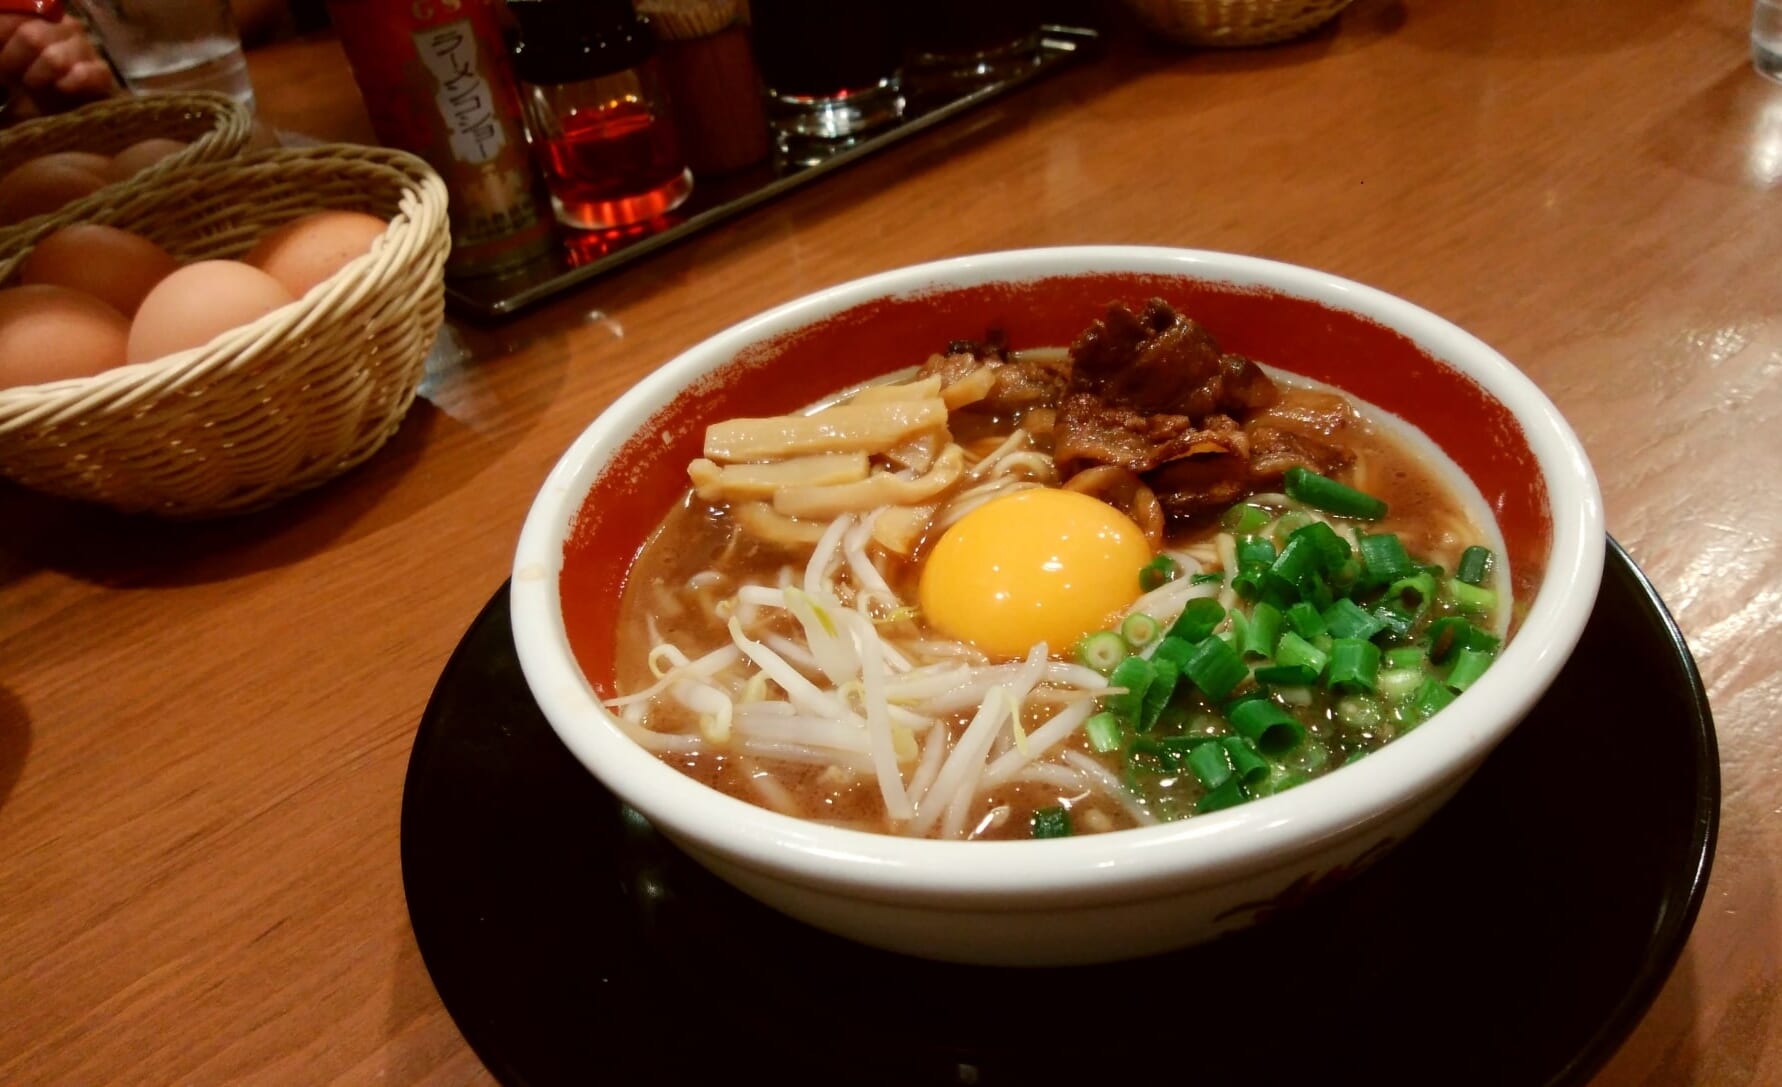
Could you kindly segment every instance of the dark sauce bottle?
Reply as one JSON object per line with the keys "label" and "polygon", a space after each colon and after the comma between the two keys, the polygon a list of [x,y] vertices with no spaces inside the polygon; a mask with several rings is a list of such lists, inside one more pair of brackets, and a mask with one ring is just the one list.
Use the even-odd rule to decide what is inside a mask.
{"label": "dark sauce bottle", "polygon": [[515,23],[512,54],[535,158],[545,177],[557,218],[566,225],[586,229],[622,227],[660,217],[678,207],[691,194],[693,179],[678,144],[656,68],[654,36],[648,23],[624,0],[508,0]]}

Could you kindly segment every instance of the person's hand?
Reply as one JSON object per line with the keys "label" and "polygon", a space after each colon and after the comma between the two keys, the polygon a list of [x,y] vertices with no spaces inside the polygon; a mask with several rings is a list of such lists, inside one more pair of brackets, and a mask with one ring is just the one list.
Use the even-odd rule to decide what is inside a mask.
{"label": "person's hand", "polygon": [[0,84],[29,95],[42,112],[52,112],[83,101],[109,96],[117,90],[111,70],[77,19],[67,16],[55,21],[20,15],[0,15]]}

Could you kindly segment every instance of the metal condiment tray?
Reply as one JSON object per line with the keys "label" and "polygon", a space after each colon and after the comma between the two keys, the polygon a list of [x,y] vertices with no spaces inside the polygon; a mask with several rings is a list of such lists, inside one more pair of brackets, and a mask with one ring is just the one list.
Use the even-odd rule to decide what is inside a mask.
{"label": "metal condiment tray", "polygon": [[1040,47],[1032,64],[1007,79],[933,102],[911,96],[908,116],[901,123],[814,164],[800,166],[771,161],[737,175],[697,179],[692,197],[668,219],[622,231],[579,232],[561,228],[555,250],[532,264],[502,275],[447,280],[447,305],[460,316],[489,320],[504,318],[803,185],[1032,82],[1083,55],[1100,40],[1097,30],[1082,27],[1049,25],[1043,28]]}

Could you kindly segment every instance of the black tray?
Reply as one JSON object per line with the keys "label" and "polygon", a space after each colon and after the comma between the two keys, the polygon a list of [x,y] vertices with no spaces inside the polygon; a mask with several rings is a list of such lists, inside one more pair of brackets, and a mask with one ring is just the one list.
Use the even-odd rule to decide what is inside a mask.
{"label": "black tray", "polygon": [[505,587],[488,603],[449,662],[420,724],[405,786],[400,843],[409,917],[440,998],[479,1057],[504,1085],[718,1083],[761,1074],[777,1085],[1111,1083],[1579,1084],[1600,1068],[1644,1013],[1677,959],[1699,908],[1713,852],[1720,798],[1716,743],[1706,698],[1685,643],[1649,583],[1612,540],[1600,599],[1578,650],[1533,714],[1425,827],[1362,875],[1259,927],[1184,952],[1113,966],[1034,970],[947,966],[867,949],[786,919],[716,881],[614,800],[562,747],[530,698],[513,652]]}
{"label": "black tray", "polygon": [[646,225],[620,230],[598,231],[559,230],[555,249],[530,265],[499,276],[448,279],[445,297],[455,312],[478,319],[501,319],[805,184],[1030,83],[1091,50],[1099,41],[1099,31],[1089,27],[1046,25],[1033,63],[995,83],[950,93],[911,90],[905,120],[808,166],[776,158],[744,173],[696,179],[693,195],[670,216]]}

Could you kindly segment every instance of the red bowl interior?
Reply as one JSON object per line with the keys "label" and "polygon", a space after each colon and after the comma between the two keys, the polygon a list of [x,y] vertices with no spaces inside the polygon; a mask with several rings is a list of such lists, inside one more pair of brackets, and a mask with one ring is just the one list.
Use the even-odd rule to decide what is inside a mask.
{"label": "red bowl interior", "polygon": [[701,454],[705,426],[723,419],[788,413],[858,383],[919,364],[953,339],[979,340],[999,328],[1014,349],[1068,344],[1113,301],[1137,304],[1158,296],[1208,328],[1225,349],[1344,389],[1415,424],[1470,476],[1494,513],[1505,541],[1516,599],[1530,599],[1549,558],[1552,524],[1542,473],[1514,415],[1468,376],[1441,363],[1400,333],[1359,315],[1270,291],[1168,276],[1112,272],[932,291],[871,301],[755,346],[679,395],[624,444],[588,494],[567,537],[560,586],[567,635],[585,677],[604,697],[613,695],[616,603],[637,553],[687,485],[686,464]]}

